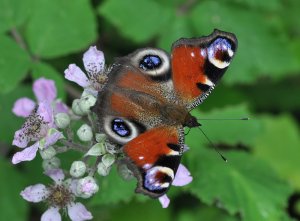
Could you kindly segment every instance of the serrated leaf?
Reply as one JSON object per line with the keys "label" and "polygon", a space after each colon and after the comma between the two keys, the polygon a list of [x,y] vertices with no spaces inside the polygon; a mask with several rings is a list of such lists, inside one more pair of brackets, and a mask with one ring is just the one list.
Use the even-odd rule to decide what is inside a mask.
{"label": "serrated leaf", "polygon": [[6,142],[7,144],[11,144],[14,136],[15,131],[21,128],[22,124],[24,123],[24,119],[20,117],[15,116],[12,112],[12,109],[14,104],[16,100],[22,97],[28,97],[32,98],[34,97],[30,86],[20,86],[19,85],[18,90],[15,90],[8,95],[0,95],[0,139],[2,142]]}
{"label": "serrated leaf", "polygon": [[1,194],[0,206],[1,220],[8,220],[15,221],[24,220],[27,216],[29,212],[28,203],[20,197],[20,193],[24,188],[24,177],[20,173],[15,170],[11,164],[1,157],[0,160],[0,180],[1,178],[0,187],[0,196]]}
{"label": "serrated leaf", "polygon": [[0,93],[7,93],[12,91],[20,82],[26,75],[29,69],[30,65],[30,60],[28,54],[22,49],[18,46],[16,42],[7,37],[3,35],[0,35],[0,43],[1,41],[0,48],[1,53],[0,62]]}
{"label": "serrated leaf", "polygon": [[52,58],[58,56],[65,55],[69,53],[74,52],[86,47],[96,39],[96,21],[89,2],[76,0],[71,2],[56,0],[49,1],[45,0],[38,1],[28,22],[25,36],[31,51],[36,56],[44,58]]}
{"label": "serrated leaf", "polygon": [[108,176],[99,178],[99,187],[100,189],[98,193],[91,199],[90,204],[93,206],[105,205],[109,205],[118,203],[123,202],[127,202],[134,196],[134,192],[136,185],[136,180],[128,181],[124,181],[118,174],[115,167],[113,167],[109,175]]}
{"label": "serrated leaf", "polygon": [[0,31],[1,33],[17,27],[25,21],[29,14],[31,9],[31,8],[27,6],[32,5],[33,1],[31,0],[21,0],[23,1],[15,0],[0,0],[0,6],[1,10],[0,17]]}
{"label": "serrated leaf", "polygon": [[[243,7],[239,7],[232,4],[225,4],[219,1],[205,1],[194,7],[192,13],[191,12],[192,23],[200,35],[207,34],[211,32],[213,28],[216,28],[232,32],[236,34],[239,42],[239,47],[236,56],[229,69],[230,74],[223,80],[228,83],[234,83],[238,82],[251,83],[264,74],[276,79],[281,78],[288,73],[291,73],[300,69],[299,64],[291,52],[290,48],[288,46],[288,40],[287,35],[283,32],[281,27],[273,27],[272,21],[261,12]],[[276,36],[275,38],[273,29],[277,30]]]}
{"label": "serrated leaf", "polygon": [[32,64],[32,75],[34,79],[38,79],[39,78],[44,77],[53,81],[54,79],[57,90],[57,98],[64,100],[66,97],[65,84],[63,74],[58,73],[54,68],[46,63],[42,62],[36,62]]}
{"label": "serrated leaf", "polygon": [[279,179],[272,169],[265,163],[255,158],[248,154],[241,152],[227,152],[226,155],[230,161],[226,163],[219,158],[214,151],[202,148],[192,149],[185,155],[188,159],[190,169],[194,178],[192,183],[189,185],[190,191],[205,203],[211,205],[215,203],[220,207],[225,209],[231,214],[235,214],[239,213],[243,221],[255,221],[259,220],[270,221],[280,221],[284,215],[284,209],[286,205],[287,199],[291,191],[290,187],[286,183]]}
{"label": "serrated leaf", "polygon": [[99,13],[103,16],[120,30],[123,35],[127,37],[136,42],[140,43],[149,40],[160,33],[164,25],[168,24],[171,18],[172,12],[169,8],[165,7],[154,1],[150,0],[125,0],[121,1],[117,0],[111,0],[107,1],[99,7]]}
{"label": "serrated leaf", "polygon": [[300,166],[299,162],[300,144],[300,134],[298,128],[296,124],[290,116],[284,115],[286,116],[274,117],[269,117],[267,116],[263,117],[262,122],[264,126],[264,130],[257,139],[254,150],[254,154],[265,160],[267,162],[286,180],[290,182],[292,186],[299,190],[300,190]]}
{"label": "serrated leaf", "polygon": [[[229,106],[225,108],[216,109],[207,113],[201,112],[197,109],[192,112],[192,115],[195,116],[202,125],[201,128],[208,136],[214,143],[221,143],[229,145],[235,145],[240,144],[249,145],[253,144],[256,138],[261,130],[261,126],[260,121],[254,118],[245,105],[238,105],[236,106]],[[205,145],[209,145],[208,140],[202,135],[201,131],[196,128],[192,128],[186,137],[186,141],[189,146],[200,147]],[[246,117],[250,117],[250,120],[246,121],[240,120],[203,120],[206,119],[222,119],[243,118]]]}

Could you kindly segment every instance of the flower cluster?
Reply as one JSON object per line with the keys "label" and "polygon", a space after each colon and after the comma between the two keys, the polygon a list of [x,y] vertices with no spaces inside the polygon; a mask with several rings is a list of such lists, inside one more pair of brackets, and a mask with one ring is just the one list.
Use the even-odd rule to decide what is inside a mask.
{"label": "flower cluster", "polygon": [[[71,109],[57,98],[57,93],[54,81],[48,79],[42,78],[36,80],[33,85],[33,91],[36,98],[36,102],[28,98],[21,98],[16,101],[12,110],[15,115],[25,118],[25,121],[21,128],[15,132],[13,144],[22,149],[13,155],[12,160],[13,165],[25,161],[32,161],[38,152],[43,160],[44,174],[50,177],[55,183],[46,186],[43,184],[37,184],[26,187],[20,194],[27,201],[36,203],[40,202],[44,202],[48,205],[48,209],[42,216],[41,220],[45,221],[54,220],[62,220],[59,211],[65,211],[69,216],[71,220],[78,221],[89,220],[93,218],[91,214],[82,203],[76,202],[77,198],[88,199],[98,192],[99,188],[96,175],[103,176],[108,176],[113,165],[117,165],[119,173],[125,180],[132,178],[132,173],[125,164],[121,164],[119,160],[123,155],[117,147],[107,139],[105,134],[98,134],[96,129],[94,116],[89,109],[96,103],[98,92],[102,90],[108,79],[103,52],[99,51],[96,47],[90,47],[83,57],[83,63],[85,68],[86,74],[75,64],[71,64],[65,71],[65,78],[76,83],[83,88],[83,92],[80,98],[74,100]],[[82,157],[73,162],[68,169],[64,168],[67,172],[63,172],[60,162],[59,154],[71,150],[75,150],[82,153]],[[182,186],[191,182],[192,178],[189,172],[184,166],[180,164],[172,185],[177,186]],[[169,207],[170,199],[165,195],[158,199],[163,208]],[[82,125],[75,131],[73,125],[78,123],[79,121]],[[88,160],[91,158],[95,158],[95,160]]]}

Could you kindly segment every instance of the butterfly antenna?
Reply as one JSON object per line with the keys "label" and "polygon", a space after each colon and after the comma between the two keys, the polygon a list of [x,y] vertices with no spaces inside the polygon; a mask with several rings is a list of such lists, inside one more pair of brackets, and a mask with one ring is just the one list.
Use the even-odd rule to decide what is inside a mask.
{"label": "butterfly antenna", "polygon": [[197,127],[202,133],[213,147],[214,147],[215,150],[221,157],[225,162],[228,162],[227,158],[221,153],[220,152],[216,146],[209,138],[205,133],[200,127],[201,126]]}
{"label": "butterfly antenna", "polygon": [[245,121],[246,120],[250,120],[250,118],[248,117],[244,117],[242,118],[197,118],[197,120],[241,120]]}

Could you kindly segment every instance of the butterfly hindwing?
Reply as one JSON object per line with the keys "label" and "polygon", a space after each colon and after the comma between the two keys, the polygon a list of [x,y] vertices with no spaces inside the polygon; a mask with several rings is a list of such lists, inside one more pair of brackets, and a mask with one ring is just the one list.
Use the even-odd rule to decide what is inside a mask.
{"label": "butterfly hindwing", "polygon": [[183,129],[179,127],[161,126],[147,131],[131,141],[124,146],[124,152],[128,159],[129,168],[133,171],[139,182],[135,191],[149,195],[156,198],[166,193],[173,181],[180,162],[183,146]]}

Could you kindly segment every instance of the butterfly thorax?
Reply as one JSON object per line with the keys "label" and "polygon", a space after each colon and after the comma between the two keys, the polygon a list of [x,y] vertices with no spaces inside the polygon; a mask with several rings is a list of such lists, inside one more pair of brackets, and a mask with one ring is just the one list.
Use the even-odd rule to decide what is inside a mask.
{"label": "butterfly thorax", "polygon": [[200,126],[200,125],[197,121],[197,119],[188,112],[186,108],[182,107],[172,104],[166,104],[160,107],[160,111],[161,117],[162,117],[165,124],[170,125],[180,125],[190,127],[190,128]]}

